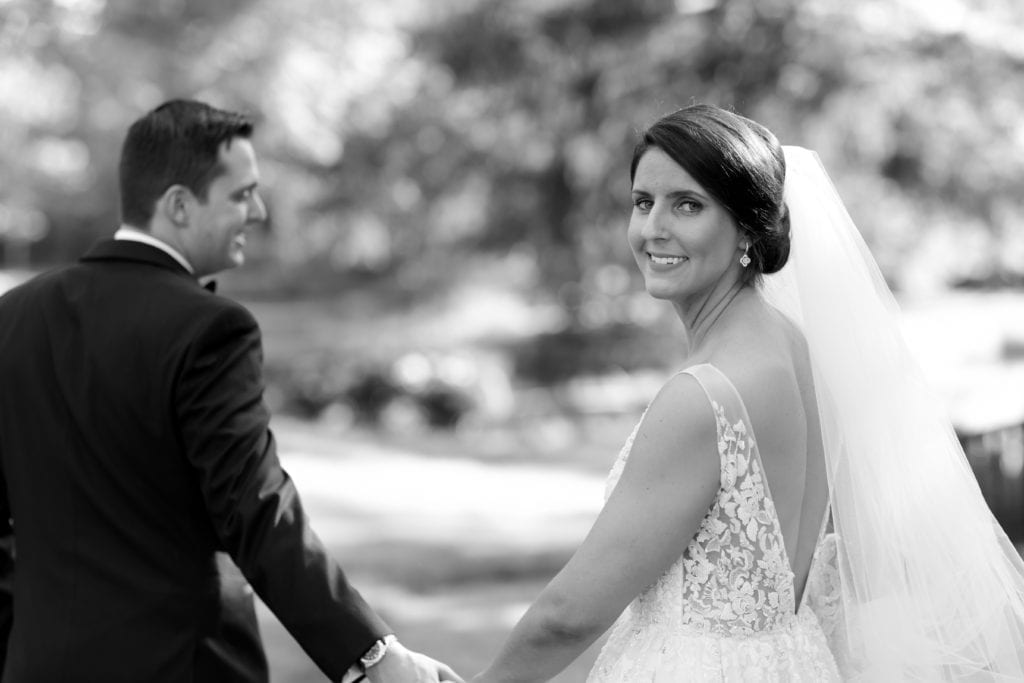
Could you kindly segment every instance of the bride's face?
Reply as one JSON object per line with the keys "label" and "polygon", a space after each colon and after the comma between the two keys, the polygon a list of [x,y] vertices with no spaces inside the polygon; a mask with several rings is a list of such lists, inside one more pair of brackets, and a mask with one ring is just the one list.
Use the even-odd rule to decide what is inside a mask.
{"label": "bride's face", "polygon": [[628,241],[644,279],[647,291],[656,298],[669,300],[684,305],[708,292],[711,288],[729,278],[724,276],[735,270],[735,277],[739,278],[739,258],[743,251],[740,234],[730,214],[681,167],[659,148],[651,148],[641,157],[635,173],[632,191],[633,208],[628,231]]}

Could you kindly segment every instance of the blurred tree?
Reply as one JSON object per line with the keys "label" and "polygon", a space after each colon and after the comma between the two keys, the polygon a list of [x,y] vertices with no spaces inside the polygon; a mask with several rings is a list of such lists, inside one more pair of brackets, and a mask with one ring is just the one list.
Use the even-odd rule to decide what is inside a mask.
{"label": "blurred tree", "polygon": [[100,235],[109,234],[117,220],[116,161],[126,126],[144,111],[171,97],[198,97],[224,107],[251,111],[260,119],[265,109],[272,112],[259,134],[268,141],[270,170],[282,169],[283,178],[302,177],[304,163],[336,159],[347,131],[340,126],[348,100],[361,96],[370,83],[356,83],[358,52],[376,37],[365,30],[382,15],[373,3],[356,0],[340,3],[297,0],[286,5],[258,0],[160,0],[143,4],[128,0],[1,0],[0,13],[0,141],[0,207],[39,207],[54,228],[41,253],[43,260],[72,258]]}
{"label": "blurred tree", "polygon": [[[691,7],[672,0],[650,0],[626,4],[605,0],[579,0],[570,2],[467,3],[449,15],[423,25],[414,32],[414,54],[432,66],[413,107],[400,111],[387,143],[365,137],[335,170],[334,210],[371,195],[374,207],[386,207],[394,259],[422,260],[426,250],[445,250],[456,260],[475,250],[509,251],[522,246],[534,254],[543,291],[555,293],[575,324],[602,324],[628,319],[632,312],[626,287],[610,296],[597,283],[608,262],[627,263],[623,233],[628,214],[628,162],[635,126],[697,98],[756,110],[762,101],[772,101],[801,44],[796,1],[773,0],[755,5],[744,0],[730,0]],[[822,84],[842,83],[841,63],[831,72],[824,63]],[[365,176],[366,167],[378,169],[371,179]],[[822,86],[815,97],[824,98],[828,89]]]}
{"label": "blurred tree", "polygon": [[273,219],[272,231],[255,245],[257,262],[314,273],[372,277],[400,290],[429,293],[457,278],[468,260],[483,252],[537,263],[532,281],[558,300],[581,326],[620,322],[645,313],[621,278],[632,271],[622,237],[628,213],[627,164],[636,129],[678,106],[699,100],[728,106],[768,124],[784,141],[818,149],[891,281],[905,287],[936,280],[1019,281],[1024,277],[1024,240],[1018,227],[1024,210],[1016,185],[1024,170],[1024,78],[1024,7],[1011,0],[881,0],[802,2],[795,0],[514,0],[465,0],[436,7],[423,0],[295,0],[287,4],[264,0],[0,0],[0,237],[50,227],[34,255],[45,260],[71,258],[116,222],[115,162],[124,128],[137,114],[171,96],[194,96],[255,113]]}
{"label": "blurred tree", "polygon": [[7,0],[0,5],[0,85],[5,95],[0,103],[0,173],[4,174],[0,203],[15,207],[30,205],[44,211],[53,228],[45,245],[50,253],[62,259],[79,252],[100,234],[109,234],[117,218],[116,191],[116,159],[127,123],[171,94],[194,92],[194,62],[188,58],[216,41],[216,33],[247,0],[207,3],[198,0],[141,4],[125,0]]}
{"label": "blurred tree", "polygon": [[[1024,125],[1020,116],[1021,67],[1024,9],[1006,0],[990,0],[982,4],[866,1],[861,3],[732,0],[648,1],[626,5],[602,0],[568,0],[556,3],[471,3],[416,32],[416,52],[440,68],[437,86],[424,93],[402,127],[411,133],[428,125],[436,145],[427,163],[413,152],[393,175],[427,190],[418,196],[426,207],[453,193],[466,194],[463,177],[476,197],[475,230],[463,228],[467,246],[503,249],[521,242],[536,251],[541,280],[571,311],[587,313],[587,299],[606,298],[595,283],[607,261],[627,262],[622,236],[627,215],[626,170],[635,127],[690,101],[707,101],[733,108],[768,124],[784,142],[819,149],[894,286],[910,287],[982,275],[1014,281],[1023,279],[1022,203],[1014,189],[1024,164]],[[416,207],[412,229],[425,234],[448,230],[451,215],[434,225]],[[416,240],[412,256],[422,259],[422,245]],[[422,180],[433,170],[441,185]],[[390,227],[399,231],[404,223],[398,215]]]}

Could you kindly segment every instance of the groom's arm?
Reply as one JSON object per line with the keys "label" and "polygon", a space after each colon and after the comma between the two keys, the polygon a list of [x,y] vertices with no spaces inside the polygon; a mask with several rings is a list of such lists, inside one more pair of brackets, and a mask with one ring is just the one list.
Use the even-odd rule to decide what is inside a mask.
{"label": "groom's arm", "polygon": [[311,529],[296,488],[278,461],[275,442],[268,428],[269,414],[263,402],[261,335],[255,321],[244,308],[228,303],[208,317],[185,359],[176,392],[178,427],[189,459],[194,466],[211,521],[220,540],[259,595],[322,670],[336,681],[379,639],[391,631],[351,585]]}
{"label": "groom's arm", "polygon": [[2,672],[6,661],[8,641],[13,622],[13,585],[14,557],[15,549],[13,528],[5,477],[0,465],[0,672]]}

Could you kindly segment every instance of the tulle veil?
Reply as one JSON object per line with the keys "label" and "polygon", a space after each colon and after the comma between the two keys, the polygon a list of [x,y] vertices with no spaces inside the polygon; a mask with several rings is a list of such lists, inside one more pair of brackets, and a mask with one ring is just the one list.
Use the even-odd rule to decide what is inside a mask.
{"label": "tulle veil", "polygon": [[791,257],[783,271],[765,278],[763,296],[799,324],[808,341],[821,420],[840,587],[839,627],[830,631],[830,643],[845,679],[864,681],[1024,681],[1024,564],[988,509],[944,409],[924,379],[900,332],[897,303],[814,151],[796,147],[785,147],[787,174],[785,192],[791,223]]}

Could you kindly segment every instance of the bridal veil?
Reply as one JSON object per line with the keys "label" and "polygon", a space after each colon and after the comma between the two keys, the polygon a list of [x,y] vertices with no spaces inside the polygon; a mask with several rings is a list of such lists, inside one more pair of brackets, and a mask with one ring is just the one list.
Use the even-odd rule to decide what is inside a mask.
{"label": "bridal veil", "polygon": [[791,214],[791,259],[781,272],[765,277],[764,297],[799,324],[808,342],[822,427],[838,573],[838,625],[830,631],[832,647],[846,679],[867,681],[1024,680],[1024,564],[987,507],[943,406],[928,386],[901,335],[896,302],[814,151],[786,146],[786,200]]}

